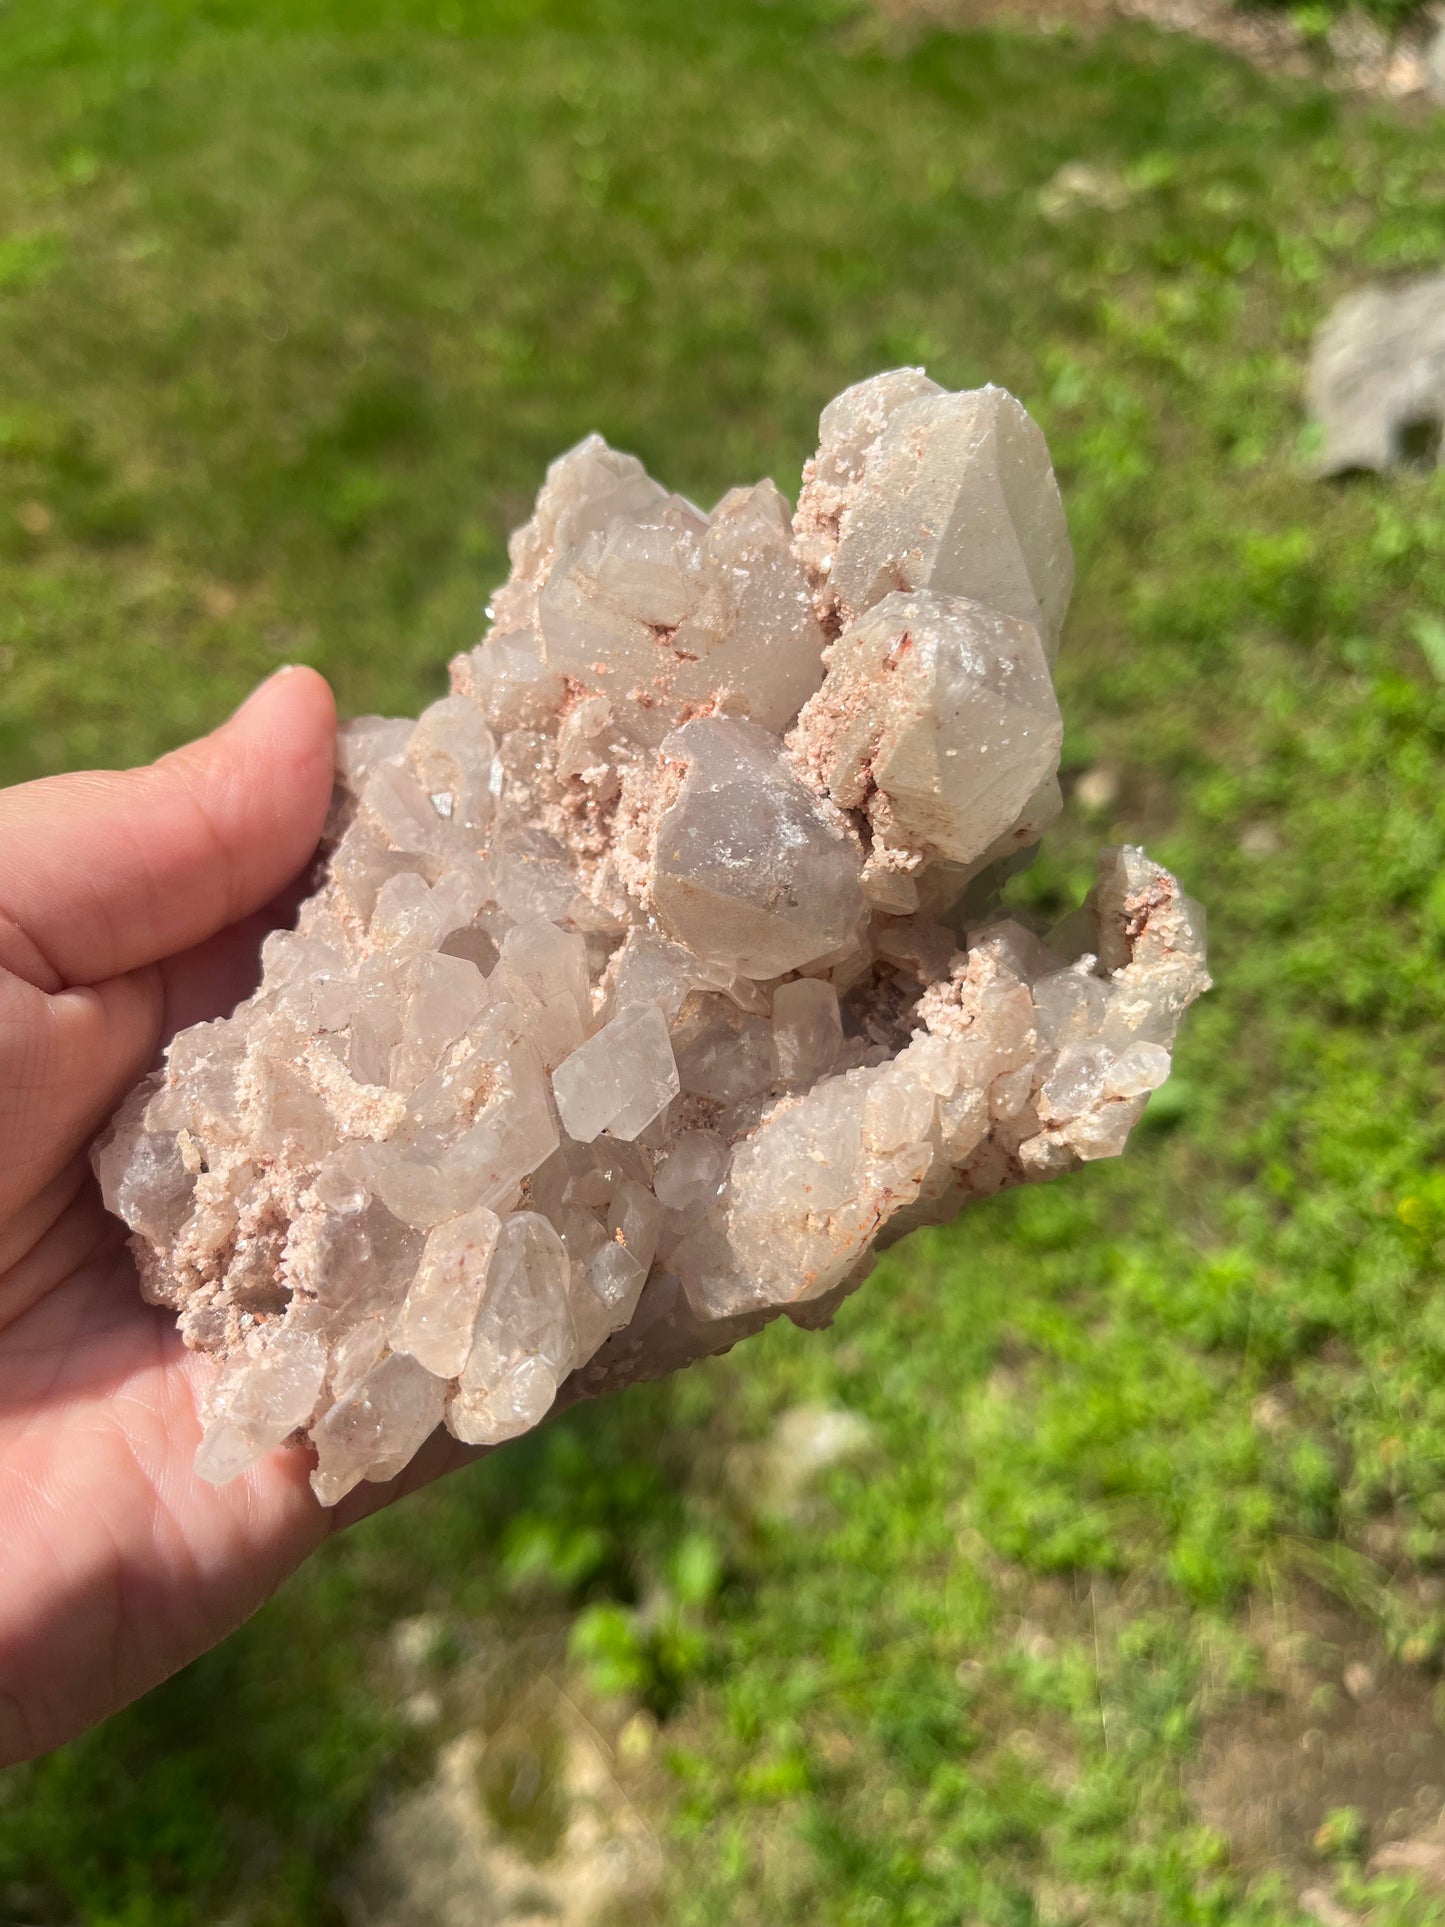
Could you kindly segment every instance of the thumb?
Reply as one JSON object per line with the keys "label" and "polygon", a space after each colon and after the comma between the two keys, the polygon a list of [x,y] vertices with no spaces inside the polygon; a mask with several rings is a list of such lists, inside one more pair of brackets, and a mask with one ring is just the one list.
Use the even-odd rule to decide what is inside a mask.
{"label": "thumb", "polygon": [[328,685],[315,671],[292,667],[271,677],[214,733],[138,770],[83,772],[32,782],[0,794],[0,967],[46,991],[96,984],[189,948],[261,907],[295,877],[315,850],[331,795],[336,713]]}

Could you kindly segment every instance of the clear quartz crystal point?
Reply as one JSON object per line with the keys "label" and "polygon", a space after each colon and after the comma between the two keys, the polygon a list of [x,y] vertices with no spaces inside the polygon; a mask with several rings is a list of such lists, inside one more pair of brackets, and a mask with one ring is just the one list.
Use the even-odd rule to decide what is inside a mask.
{"label": "clear quartz crystal point", "polygon": [[553,1089],[560,1117],[569,1136],[581,1143],[590,1143],[604,1131],[621,1140],[634,1140],[666,1107],[681,1089],[665,1016],[656,1005],[628,1007],[600,1029],[553,1073]]}
{"label": "clear quartz crystal point", "polygon": [[462,1371],[469,1354],[485,1276],[502,1225],[497,1215],[483,1206],[436,1226],[427,1237],[416,1272],[392,1328],[391,1338],[394,1348],[408,1353],[440,1379],[453,1379]]}
{"label": "clear quartz crystal point", "polygon": [[864,811],[878,843],[967,863],[981,856],[1017,822],[1040,785],[1057,770],[1063,727],[1042,644],[1036,628],[976,601],[926,593],[888,595],[839,636],[823,687],[804,709],[792,739],[794,754],[838,804]]}
{"label": "clear quartz crystal point", "polygon": [[362,1480],[385,1481],[402,1471],[442,1419],[445,1386],[418,1361],[403,1353],[390,1353],[322,1415],[311,1430],[318,1460],[311,1485],[323,1503],[334,1504]]}
{"label": "clear quartz crystal point", "polygon": [[886,422],[867,452],[843,513],[829,575],[829,592],[856,616],[891,592],[927,589],[984,603],[1036,627],[1053,659],[1074,578],[1064,513],[1043,436],[1023,407],[1006,391],[992,386],[960,394],[920,394],[886,410]]}
{"label": "clear quartz crystal point", "polygon": [[659,819],[654,846],[652,896],[659,920],[669,936],[704,959],[752,979],[776,977],[841,950],[852,939],[862,918],[861,855],[840,818],[827,814],[787,762],[775,738],[753,724],[701,718],[667,737],[662,753],[684,770],[676,798]]}
{"label": "clear quartz crystal point", "polygon": [[196,1457],[196,1471],[211,1483],[222,1484],[243,1472],[311,1418],[322,1389],[327,1363],[326,1348],[315,1333],[302,1330],[280,1333],[271,1347],[255,1359],[244,1353],[229,1362],[210,1391],[206,1409],[206,1429]]}
{"label": "clear quartz crystal point", "polygon": [[550,1221],[533,1212],[518,1212],[504,1223],[490,1264],[466,1364],[448,1407],[448,1423],[459,1438],[474,1444],[496,1444],[535,1423],[552,1404],[559,1383],[580,1359],[578,1332],[570,1297],[571,1265],[565,1244]]}
{"label": "clear quartz crystal point", "polygon": [[1073,572],[1062,509],[1042,436],[1022,407],[997,387],[951,395],[917,368],[860,381],[826,407],[795,514],[769,481],[730,490],[707,515],[593,435],[553,462],[490,606],[488,636],[452,664],[452,689],[414,720],[364,717],[342,727],[322,881],[291,929],[266,940],[261,987],[230,1016],[183,1031],[98,1140],[93,1159],[107,1205],[129,1225],[146,1298],[175,1311],[184,1341],[216,1358],[196,1467],[211,1482],[231,1480],[289,1441],[308,1440],[321,1502],[400,1473],[439,1424],[473,1446],[502,1444],[571,1399],[670,1371],[731,1344],[785,1311],[799,1325],[824,1323],[887,1242],[998,1191],[1116,1153],[1169,1069],[1180,1018],[1207,984],[1202,912],[1141,850],[1104,851],[1089,899],[1045,936],[1002,908],[997,892],[1059,810],[1060,723],[1050,672]]}

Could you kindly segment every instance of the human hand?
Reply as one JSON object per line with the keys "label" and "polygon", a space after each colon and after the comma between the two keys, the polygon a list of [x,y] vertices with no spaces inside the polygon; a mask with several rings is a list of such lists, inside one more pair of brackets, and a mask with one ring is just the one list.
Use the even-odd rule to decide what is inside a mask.
{"label": "human hand", "polygon": [[219,1490],[194,1475],[199,1397],[215,1368],[180,1344],[172,1316],[142,1303],[122,1226],[105,1212],[87,1158],[91,1136],[179,1027],[227,1012],[255,986],[260,939],[279,919],[274,899],[298,878],[314,852],[331,793],[335,715],[329,688],[312,670],[275,675],[220,730],[143,770],[65,775],[0,792],[0,1765],[53,1747],[155,1684],[236,1627],[331,1530],[433,1475],[448,1452],[439,1438],[392,1487],[367,1487],[331,1516],[310,1495],[307,1456],[282,1450]]}

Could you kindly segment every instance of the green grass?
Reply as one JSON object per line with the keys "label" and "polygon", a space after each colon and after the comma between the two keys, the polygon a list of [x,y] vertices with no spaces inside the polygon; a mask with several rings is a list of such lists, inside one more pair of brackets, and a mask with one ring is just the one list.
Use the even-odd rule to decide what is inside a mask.
{"label": "green grass", "polygon": [[[703,500],[758,472],[792,489],[823,401],[875,367],[920,360],[949,385],[1002,380],[1034,408],[1055,449],[1081,565],[1062,673],[1068,787],[1086,769],[1117,774],[1112,804],[1072,807],[1020,894],[1048,914],[1080,890],[1101,840],[1142,839],[1210,908],[1217,982],[1128,1155],[904,1246],[823,1336],[776,1329],[738,1355],[574,1418],[336,1544],[230,1644],[84,1742],[0,1780],[0,1921],[95,1927],[305,1927],[344,1919],[339,1886],[377,1797],[425,1779],[438,1742],[486,1714],[477,1671],[507,1652],[513,1686],[547,1665],[600,1710],[641,1706],[659,1721],[645,1798],[669,1863],[668,1922],[870,1924],[1295,1923],[1304,1878],[1389,1927],[1440,1917],[1427,1899],[1362,1871],[1388,1812],[1328,1828],[1311,1874],[1307,1830],[1276,1867],[1206,1823],[1209,1749],[1271,1703],[1260,1601],[1299,1624],[1337,1600],[1425,1724],[1445,1650],[1445,1168],[1441,1156],[1445,491],[1441,479],[1322,488],[1303,479],[1299,371],[1311,328],[1345,286],[1440,260],[1445,132],[1266,80],[1195,45],[1150,34],[970,33],[893,42],[850,9],[802,0],[602,0],[15,0],[0,16],[0,768],[6,778],[149,755],[212,721],[276,660],[315,661],[349,708],[416,708],[469,640],[545,460],[593,426]],[[874,1425],[870,1457],[828,1475],[803,1531],[746,1503],[734,1469],[786,1405],[841,1402]],[[420,1610],[440,1615],[440,1729],[408,1725],[388,1628]],[[1039,191],[1076,158],[1122,182],[1123,209],[1046,216]]]}

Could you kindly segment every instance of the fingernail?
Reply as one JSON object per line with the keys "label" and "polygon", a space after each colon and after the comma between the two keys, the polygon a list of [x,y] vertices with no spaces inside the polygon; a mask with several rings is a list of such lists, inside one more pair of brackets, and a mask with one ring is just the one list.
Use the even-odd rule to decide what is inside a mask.
{"label": "fingernail", "polygon": [[287,664],[276,670],[269,675],[241,701],[228,720],[233,722],[241,718],[265,693],[270,687],[294,672],[299,665]]}

